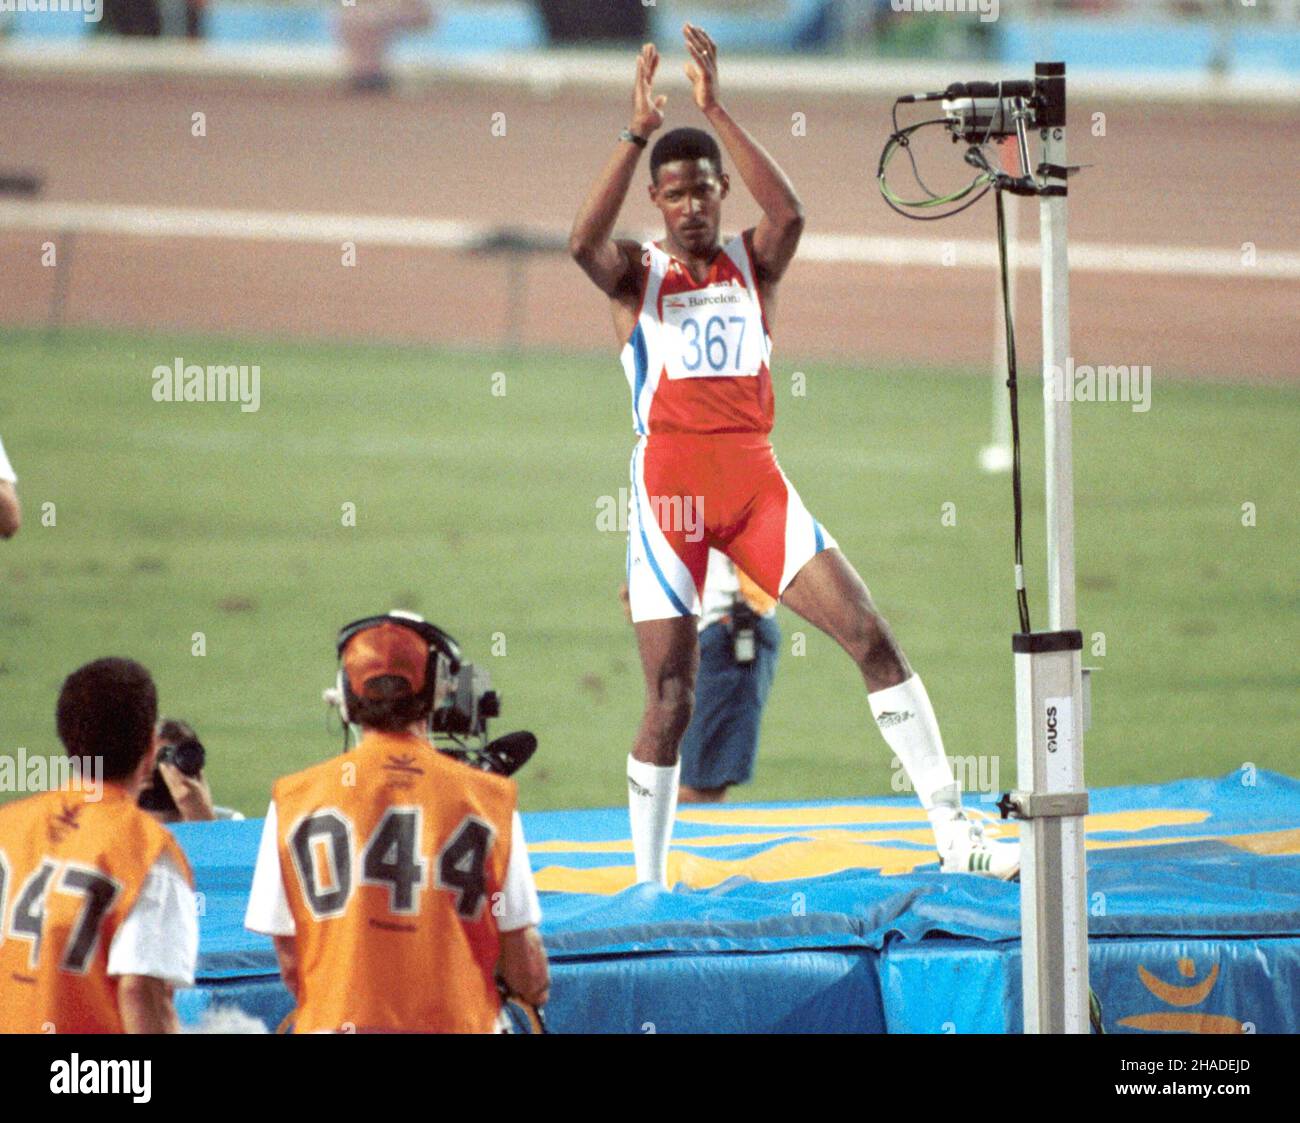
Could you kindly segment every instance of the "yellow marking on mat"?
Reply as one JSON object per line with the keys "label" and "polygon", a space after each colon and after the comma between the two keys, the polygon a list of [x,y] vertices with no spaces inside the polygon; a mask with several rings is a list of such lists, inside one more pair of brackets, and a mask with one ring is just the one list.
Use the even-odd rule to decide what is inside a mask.
{"label": "yellow marking on mat", "polygon": [[631,839],[612,840],[585,842],[559,840],[544,842],[528,842],[527,848],[530,854],[545,853],[628,853],[632,851]]}
{"label": "yellow marking on mat", "polygon": [[1088,832],[1115,831],[1137,831],[1159,827],[1188,825],[1203,822],[1210,818],[1211,811],[1196,809],[1148,809],[1092,814],[1086,816],[1085,827]]}
{"label": "yellow marking on mat", "polygon": [[[849,843],[791,841],[777,845],[762,853],[745,859],[714,859],[673,849],[669,856],[669,881],[698,889],[710,888],[738,875],[758,882],[773,882],[825,876],[853,869],[875,869],[884,874],[906,874],[919,866],[937,863],[937,854],[931,849],[917,849]],[[540,891],[613,894],[634,884],[634,868],[627,865],[587,869],[553,866],[543,867],[534,877]]]}
{"label": "yellow marking on mat", "polygon": [[1231,1016],[1200,1013],[1179,1013],[1170,1012],[1137,1015],[1119,1018],[1118,1025],[1150,1031],[1201,1034],[1244,1034],[1244,1025]]}
{"label": "yellow marking on mat", "polygon": [[631,864],[587,869],[578,869],[560,866],[548,866],[535,873],[536,888],[542,892],[580,893],[602,895],[613,895],[631,887],[635,882],[635,869]]}
{"label": "yellow marking on mat", "polygon": [[759,882],[770,882],[826,876],[848,870],[866,868],[879,870],[883,875],[909,873],[919,866],[937,863],[938,857],[934,849],[916,849],[855,843],[811,842],[796,841],[778,845],[747,859],[725,860],[684,853],[670,856],[670,874],[673,866],[673,857],[679,857],[678,876],[689,885],[699,888],[712,887],[734,876],[743,876]]}
{"label": "yellow marking on mat", "polygon": [[[1245,1032],[1245,1025],[1231,1016],[1190,1012],[1156,1012],[1128,1016],[1118,1019],[1118,1025],[1157,1032],[1208,1034],[1240,1034]],[[1154,996],[1169,1005],[1177,1007],[1188,1007],[1198,1005],[1209,997],[1220,974],[1219,964],[1214,964],[1203,979],[1187,985],[1166,982],[1142,965],[1138,965],[1137,974],[1144,987]],[[1192,958],[1185,956],[1177,960],[1177,971],[1183,978],[1194,979],[1196,968]]]}
{"label": "yellow marking on mat", "polygon": [[1138,839],[1139,838],[1113,839],[1085,839],[1085,850],[1098,850],[1164,846],[1194,842],[1211,841],[1227,841],[1227,836],[1205,835],[1188,835],[1182,836]]}
{"label": "yellow marking on mat", "polygon": [[749,808],[741,807],[701,810],[678,811],[677,819],[681,822],[723,826],[802,826],[868,824],[903,822],[928,822],[925,811],[919,806],[904,809],[855,805],[835,805],[803,808]]}
{"label": "yellow marking on mat", "polygon": [[[1219,967],[1216,963],[1202,980],[1194,984],[1184,986],[1166,982],[1153,974],[1144,966],[1138,965],[1137,972],[1144,986],[1156,997],[1170,1005],[1180,1007],[1197,1005],[1207,997],[1214,986],[1219,974]],[[1187,967],[1194,967],[1189,960],[1184,959],[1179,962],[1179,973],[1187,977]]]}
{"label": "yellow marking on mat", "polygon": [[[680,822],[722,826],[810,827],[861,824],[928,822],[925,811],[919,807],[900,809],[846,805],[804,808],[731,808],[679,811],[677,817]],[[1086,816],[1086,828],[1090,831],[1138,831],[1157,827],[1187,825],[1207,821],[1211,811],[1198,809],[1145,809],[1093,814]],[[995,822],[999,822],[996,810],[968,805],[965,810],[974,817]]]}
{"label": "yellow marking on mat", "polygon": [[[931,845],[933,840],[929,824],[915,829],[859,830],[818,825],[825,823],[842,823],[851,818],[844,809],[817,808],[815,815],[797,820],[791,808],[773,812],[788,820],[780,823],[790,829],[777,832],[722,834],[678,838],[679,845],[697,847],[765,844],[791,838],[792,834],[814,840],[871,842],[896,841]],[[1209,815],[1208,811],[1131,811],[1088,816],[1085,822],[1086,832],[1133,831],[1203,822]],[[632,853],[630,838],[591,841],[555,840],[530,844],[529,851],[536,853]],[[719,811],[678,813],[678,821],[726,826],[751,825],[748,820],[740,823],[736,810],[732,812]],[[1010,839],[1018,836],[1019,824],[1015,821],[1002,821],[992,814],[977,808],[968,808],[968,815],[985,822],[989,836]],[[873,815],[862,822],[904,822],[924,820],[926,814],[919,808],[904,814]],[[1099,840],[1088,844],[1099,848],[1134,845],[1134,840]],[[1179,841],[1191,841],[1213,836],[1145,840],[1145,844],[1162,844]]]}
{"label": "yellow marking on mat", "polygon": [[[790,823],[782,832],[721,833],[693,838],[679,838],[669,857],[670,877],[692,888],[711,888],[735,875],[763,882],[812,878],[852,870],[873,870],[885,875],[903,874],[937,862],[930,827],[861,830]],[[1300,828],[1246,835],[1201,834],[1154,838],[1086,839],[1087,850],[1166,846],[1190,842],[1216,841],[1256,854],[1300,854]],[[635,884],[631,861],[587,870],[559,865],[546,866],[536,874],[539,890],[613,895]],[[1085,826],[1088,832],[1118,831],[1131,832],[1204,823],[1211,813],[1203,810],[1159,809],[1088,815]],[[586,854],[632,855],[630,839],[594,841],[557,840],[529,845],[534,854]],[[897,822],[925,814],[919,808],[903,817],[881,808],[814,808],[816,821],[842,823],[853,813],[871,812],[862,822]],[[683,812],[681,820],[736,826],[753,811],[740,809]],[[744,845],[767,845],[769,849],[746,858],[718,859],[685,850]],[[1018,837],[1018,822],[1003,822],[979,809],[968,809],[985,822],[988,837],[1010,840]],[[782,809],[761,813],[793,817],[797,809]]]}
{"label": "yellow marking on mat", "polygon": [[[699,848],[765,844],[803,839],[818,841],[868,843],[896,841],[914,843],[933,848],[933,833],[928,826],[923,828],[894,830],[860,831],[833,829],[796,830],[777,833],[727,834],[692,837],[679,837],[674,841],[677,846]],[[528,845],[529,853],[632,853],[631,839],[590,842],[571,842],[559,840]],[[1016,834],[1014,826],[1010,833]]]}
{"label": "yellow marking on mat", "polygon": [[1300,829],[1285,829],[1280,831],[1222,837],[1221,841],[1236,848],[1263,855],[1300,855]]}
{"label": "yellow marking on mat", "polygon": [[1300,854],[1300,830],[1292,828],[1278,831],[1249,834],[1204,834],[1142,839],[1118,839],[1102,840],[1090,839],[1086,841],[1086,850],[1115,849],[1171,845],[1195,842],[1213,841],[1245,851],[1262,855],[1291,855]]}

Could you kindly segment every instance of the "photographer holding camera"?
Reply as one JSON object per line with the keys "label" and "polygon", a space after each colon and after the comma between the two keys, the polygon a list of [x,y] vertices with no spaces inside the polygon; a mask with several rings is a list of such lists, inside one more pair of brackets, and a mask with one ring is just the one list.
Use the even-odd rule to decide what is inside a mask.
{"label": "photographer holding camera", "polygon": [[206,750],[191,725],[178,719],[161,718],[156,731],[159,748],[156,765],[149,783],[139,794],[137,805],[163,824],[225,820],[241,820],[245,817],[235,810],[214,805],[210,789],[203,772],[206,762]]}
{"label": "photographer holding camera", "polygon": [[[395,612],[349,623],[336,639],[342,717],[363,734],[352,751],[276,781],[266,818],[245,921],[248,929],[273,936],[285,984],[296,999],[294,1032],[492,1032],[502,1011],[497,973],[507,989],[535,1007],[546,1002],[550,974],[539,934],[540,910],[516,804],[516,784],[505,776],[475,768],[440,751],[431,738],[438,731],[456,732],[464,681],[474,679],[450,636],[413,614]],[[476,699],[465,733],[483,730]],[[495,695],[482,713],[495,712]]]}

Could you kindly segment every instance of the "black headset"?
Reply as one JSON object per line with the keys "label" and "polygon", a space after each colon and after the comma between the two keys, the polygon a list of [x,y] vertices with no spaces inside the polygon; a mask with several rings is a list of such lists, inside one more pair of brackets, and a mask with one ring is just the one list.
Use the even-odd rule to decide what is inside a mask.
{"label": "black headset", "polygon": [[429,651],[424,684],[419,696],[428,700],[431,712],[438,686],[459,672],[461,665],[459,645],[449,634],[415,614],[400,610],[394,610],[388,613],[361,618],[346,625],[341,629],[336,640],[336,651],[339,661],[337,682],[340,704],[340,713],[345,724],[350,721],[347,700],[351,688],[342,665],[343,651],[349,641],[359,633],[389,622],[418,634],[428,645]]}

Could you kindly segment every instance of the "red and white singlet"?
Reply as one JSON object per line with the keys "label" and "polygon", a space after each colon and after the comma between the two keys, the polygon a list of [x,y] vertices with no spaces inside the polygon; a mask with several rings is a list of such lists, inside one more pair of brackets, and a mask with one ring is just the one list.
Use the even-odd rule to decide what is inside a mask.
{"label": "red and white singlet", "polygon": [[768,594],[777,598],[810,557],[836,543],[809,513],[777,463],[768,438],[774,419],[770,335],[756,281],[750,229],[732,238],[716,252],[704,281],[697,283],[685,266],[651,241],[641,247],[648,262],[637,323],[620,355],[632,394],[634,428],[641,438],[632,454],[628,560],[628,582],[633,621],[698,614],[710,546],[727,554]]}

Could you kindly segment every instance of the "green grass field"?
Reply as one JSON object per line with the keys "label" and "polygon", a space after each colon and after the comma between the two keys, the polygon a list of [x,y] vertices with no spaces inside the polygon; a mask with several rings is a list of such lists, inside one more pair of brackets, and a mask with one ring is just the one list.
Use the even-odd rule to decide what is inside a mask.
{"label": "green grass field", "polygon": [[[626,388],[615,360],[547,354],[508,356],[411,348],[152,337],[79,330],[56,339],[14,330],[0,334],[0,430],[20,478],[26,526],[0,549],[0,751],[56,752],[53,705],[62,676],[91,657],[128,653],[154,670],[165,712],[193,721],[207,745],[216,800],[260,815],[273,778],[339,750],[319,696],[334,674],[332,639],[340,623],[397,605],[419,610],[457,636],[469,657],[488,665],[506,707],[497,729],[533,728],[542,748],[520,778],[525,809],[619,804],[642,689],[632,633],[616,600],[626,551],[623,535],[597,529],[598,502],[625,487],[631,432]],[[1087,664],[1098,667],[1086,772],[1092,787],[1223,773],[1246,762],[1296,775],[1300,653],[1296,640],[1297,389],[1156,382],[1148,414],[1114,402],[1075,406],[1080,621]],[[806,366],[807,396],[791,396],[789,366],[778,369],[776,446],[784,469],[863,575],[933,697],[950,754],[999,754],[1001,787],[1014,786],[1010,481],[976,470],[990,415],[988,379],[951,372]],[[790,654],[801,621],[781,609],[785,643],[754,782],[741,796],[759,800],[889,793],[893,772],[852,665],[827,638],[810,633],[802,658]],[[243,414],[234,404],[154,402],[151,370],[180,356],[188,363],[250,363],[261,367],[261,410]],[[1045,627],[1040,397],[1031,386],[1025,405],[1028,570],[1035,627]],[[356,526],[342,525],[345,503],[356,504]],[[1254,503],[1256,526],[1243,526],[1243,503]],[[956,525],[943,524],[944,503],[955,503]],[[194,633],[203,633],[207,654],[193,655]]]}

